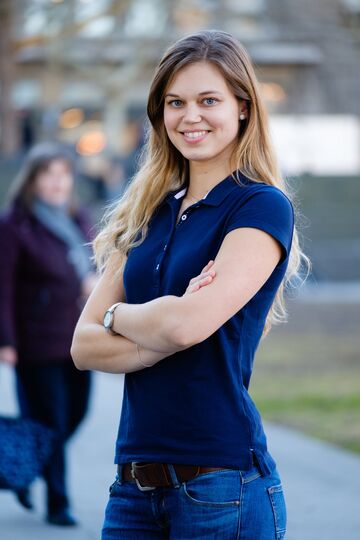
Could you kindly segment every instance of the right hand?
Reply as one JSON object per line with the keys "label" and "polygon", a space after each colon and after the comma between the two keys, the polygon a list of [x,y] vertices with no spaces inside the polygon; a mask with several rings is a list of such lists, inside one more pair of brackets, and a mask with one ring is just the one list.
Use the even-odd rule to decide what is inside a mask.
{"label": "right hand", "polygon": [[191,279],[187,288],[183,296],[187,294],[195,292],[201,288],[211,283],[216,274],[215,270],[210,270],[210,268],[213,264],[215,262],[211,259],[208,264],[204,267],[199,275]]}
{"label": "right hand", "polygon": [[0,362],[13,366],[17,363],[17,352],[15,348],[11,346],[3,346],[5,347],[0,347]]}

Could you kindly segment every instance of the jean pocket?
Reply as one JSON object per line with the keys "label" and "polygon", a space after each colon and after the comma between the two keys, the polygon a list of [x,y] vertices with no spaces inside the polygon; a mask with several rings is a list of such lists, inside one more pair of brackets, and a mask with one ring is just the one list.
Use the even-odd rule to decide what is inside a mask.
{"label": "jean pocket", "polygon": [[283,490],[282,484],[278,484],[267,488],[273,512],[274,519],[275,525],[276,536],[276,540],[283,540],[285,537],[287,521],[286,505]]}
{"label": "jean pocket", "polygon": [[187,500],[194,504],[212,507],[217,507],[240,506],[240,501],[241,481],[239,471],[233,470],[221,470],[202,474],[192,479],[182,483],[183,492]]}

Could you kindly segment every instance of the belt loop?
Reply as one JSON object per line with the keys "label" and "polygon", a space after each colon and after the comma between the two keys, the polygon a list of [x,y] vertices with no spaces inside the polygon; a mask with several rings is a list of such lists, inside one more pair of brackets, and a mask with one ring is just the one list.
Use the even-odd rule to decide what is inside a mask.
{"label": "belt loop", "polygon": [[173,483],[173,487],[178,488],[179,488],[181,484],[180,483],[177,477],[173,464],[167,464],[167,467],[171,477],[171,479]]}
{"label": "belt loop", "polygon": [[124,464],[118,464],[117,466],[117,470],[116,479],[119,484],[122,484],[123,482],[123,470]]}

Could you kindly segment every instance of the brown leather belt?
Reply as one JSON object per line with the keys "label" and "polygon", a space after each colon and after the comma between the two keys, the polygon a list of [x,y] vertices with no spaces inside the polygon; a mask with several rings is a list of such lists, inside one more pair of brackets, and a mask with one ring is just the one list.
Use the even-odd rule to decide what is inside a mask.
{"label": "brown leather belt", "polygon": [[[131,481],[136,483],[140,490],[146,491],[158,487],[173,487],[174,483],[172,479],[170,471],[166,463],[161,463],[153,462],[149,463],[143,462],[133,462],[117,466],[117,469],[120,481]],[[187,481],[201,474],[221,470],[227,470],[230,468],[222,467],[211,467],[182,464],[173,464],[177,478],[180,483]],[[122,475],[120,473],[122,466]]]}

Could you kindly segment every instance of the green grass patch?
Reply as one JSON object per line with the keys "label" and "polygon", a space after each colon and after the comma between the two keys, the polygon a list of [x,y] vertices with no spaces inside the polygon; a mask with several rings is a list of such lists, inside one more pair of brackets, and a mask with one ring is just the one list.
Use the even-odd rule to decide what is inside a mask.
{"label": "green grass patch", "polygon": [[253,376],[251,381],[250,392],[264,419],[297,429],[307,434],[332,443],[360,454],[360,336],[358,330],[360,326],[360,307],[312,305],[293,303],[291,307],[291,322],[273,328],[270,333],[261,343],[256,354]]}

